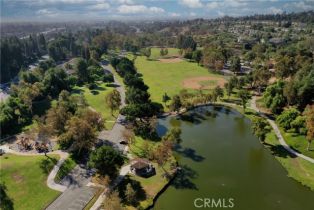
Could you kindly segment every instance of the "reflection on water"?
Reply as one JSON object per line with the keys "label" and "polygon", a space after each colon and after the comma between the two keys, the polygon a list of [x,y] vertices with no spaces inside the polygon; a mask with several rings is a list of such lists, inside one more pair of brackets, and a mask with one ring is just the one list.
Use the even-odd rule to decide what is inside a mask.
{"label": "reflection on water", "polygon": [[312,210],[314,205],[314,193],[308,189],[287,176],[287,172],[271,154],[272,153],[279,155],[287,155],[281,146],[275,146],[268,150],[261,145],[257,138],[252,135],[251,128],[251,122],[243,116],[234,110],[227,109],[222,107],[201,107],[196,110],[187,113],[180,117],[170,117],[159,120],[158,134],[163,135],[170,126],[180,126],[182,130],[182,142],[179,146],[175,148],[175,156],[177,157],[182,170],[178,175],[171,185],[158,199],[154,208],[156,210],[189,210],[198,209],[193,204],[195,198],[235,198],[235,207],[232,209],[241,210]]}

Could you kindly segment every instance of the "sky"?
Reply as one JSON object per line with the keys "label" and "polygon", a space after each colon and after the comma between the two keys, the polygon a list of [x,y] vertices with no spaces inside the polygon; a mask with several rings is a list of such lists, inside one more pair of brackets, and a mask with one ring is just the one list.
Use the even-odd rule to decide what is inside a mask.
{"label": "sky", "polygon": [[314,0],[224,0],[1,0],[1,21],[61,21],[104,20],[123,20],[178,19],[207,18],[213,18],[227,16],[238,16],[260,14],[274,14],[286,12],[299,12],[303,11],[314,10]]}

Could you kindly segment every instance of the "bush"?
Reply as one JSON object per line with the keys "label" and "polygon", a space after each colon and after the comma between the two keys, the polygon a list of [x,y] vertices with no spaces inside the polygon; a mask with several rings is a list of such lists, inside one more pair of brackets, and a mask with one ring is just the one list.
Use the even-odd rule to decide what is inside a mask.
{"label": "bush", "polygon": [[300,114],[300,113],[297,109],[293,108],[289,108],[291,109],[284,110],[277,118],[277,121],[281,127],[283,127],[285,131],[292,128],[291,124]]}

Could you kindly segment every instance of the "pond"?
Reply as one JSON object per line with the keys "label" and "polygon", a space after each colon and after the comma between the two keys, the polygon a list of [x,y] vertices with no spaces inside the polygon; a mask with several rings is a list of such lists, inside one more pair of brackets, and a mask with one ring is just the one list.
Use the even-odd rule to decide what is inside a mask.
{"label": "pond", "polygon": [[234,110],[222,107],[215,107],[209,106],[195,109],[182,117],[168,117],[159,120],[158,131],[160,135],[164,134],[169,127],[176,126],[180,126],[182,130],[182,143],[176,149],[176,155],[182,170],[161,196],[157,200],[153,210],[178,210],[211,209],[267,210],[312,210],[314,206],[314,193],[294,180],[288,177],[286,171],[280,164],[252,133],[250,120]]}

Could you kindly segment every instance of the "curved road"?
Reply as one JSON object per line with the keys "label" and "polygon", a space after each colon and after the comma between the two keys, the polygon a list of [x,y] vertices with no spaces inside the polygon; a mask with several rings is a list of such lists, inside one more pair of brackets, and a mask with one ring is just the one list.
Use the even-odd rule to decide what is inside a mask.
{"label": "curved road", "polygon": [[253,96],[251,102],[251,108],[257,112],[258,112],[259,115],[267,119],[267,120],[273,129],[281,145],[289,152],[294,155],[299,157],[312,163],[314,163],[314,159],[297,152],[290,147],[285,141],[282,135],[281,134],[279,129],[277,125],[274,120],[271,119],[266,115],[259,110],[256,105],[256,96]]}

